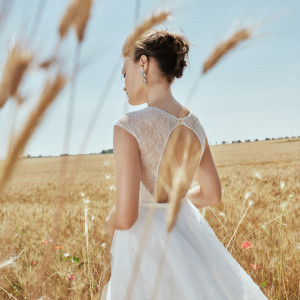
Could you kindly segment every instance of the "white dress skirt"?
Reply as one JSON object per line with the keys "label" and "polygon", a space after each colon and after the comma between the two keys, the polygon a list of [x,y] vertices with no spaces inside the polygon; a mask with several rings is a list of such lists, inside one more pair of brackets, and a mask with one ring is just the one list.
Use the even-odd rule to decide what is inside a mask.
{"label": "white dress skirt", "polygon": [[134,225],[128,230],[115,230],[110,250],[111,258],[111,278],[102,291],[101,300],[148,300],[152,299],[165,300],[169,299],[176,300],[240,300],[244,299],[261,300],[267,298],[250,276],[222,244],[209,224],[197,208],[186,197],[181,207],[175,224],[171,232],[167,234],[166,223],[167,203],[149,203],[149,196],[145,196],[146,190],[142,187],[138,218]]}

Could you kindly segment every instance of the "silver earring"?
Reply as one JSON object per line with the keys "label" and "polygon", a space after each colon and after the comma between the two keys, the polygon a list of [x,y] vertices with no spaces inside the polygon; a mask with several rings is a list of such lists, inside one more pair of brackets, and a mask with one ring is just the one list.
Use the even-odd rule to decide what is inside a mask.
{"label": "silver earring", "polygon": [[142,76],[142,79],[145,85],[146,85],[146,75],[143,68],[142,68],[141,72]]}

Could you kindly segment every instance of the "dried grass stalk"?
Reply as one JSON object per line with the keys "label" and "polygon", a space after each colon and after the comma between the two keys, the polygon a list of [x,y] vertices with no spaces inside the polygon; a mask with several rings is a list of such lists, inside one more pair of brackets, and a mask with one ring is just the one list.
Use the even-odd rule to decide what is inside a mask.
{"label": "dried grass stalk", "polygon": [[204,64],[202,73],[204,74],[205,73],[215,65],[227,52],[235,47],[241,42],[251,37],[252,30],[251,29],[243,28],[244,29],[240,29],[233,34],[230,38],[223,42],[219,44],[205,62]]}
{"label": "dried grass stalk", "polygon": [[183,161],[179,168],[177,168],[175,172],[175,176],[173,177],[172,188],[169,193],[169,202],[170,202],[168,207],[166,220],[167,226],[167,231],[170,232],[173,228],[176,222],[178,214],[182,204],[184,200],[186,199],[181,197],[180,188],[182,183],[186,177],[186,167],[189,156],[189,152],[188,150],[192,142],[192,140],[191,135],[188,135],[186,143],[184,150]]}
{"label": "dried grass stalk", "polygon": [[170,203],[168,207],[167,214],[167,231],[170,232],[173,228],[176,222],[179,211],[182,204],[183,203],[181,198],[179,197],[178,196],[178,191],[175,186],[179,186],[182,179],[185,175],[185,171],[181,168],[177,170],[176,174],[173,179],[174,185],[169,195]]}
{"label": "dried grass stalk", "polygon": [[8,55],[8,57],[3,71],[2,78],[0,85],[0,108],[5,104],[9,97],[15,97],[20,100],[20,95],[16,92],[24,75],[29,65],[33,58],[33,54],[28,51],[29,50],[22,49],[20,44],[16,43],[12,48]]}
{"label": "dried grass stalk", "polygon": [[167,231],[170,232],[173,228],[176,222],[179,211],[181,206],[185,200],[186,193],[196,171],[195,167],[200,158],[200,152],[198,143],[193,142],[193,136],[195,139],[195,134],[190,132],[190,130],[180,126],[173,130],[173,131],[169,137],[162,156],[157,174],[157,178],[156,189],[154,194],[155,202],[159,202],[167,198],[169,203],[168,206],[168,210],[166,215]]}
{"label": "dried grass stalk", "polygon": [[134,31],[129,35],[124,44],[122,51],[123,56],[125,57],[131,54],[131,52],[133,49],[136,42],[143,34],[149,30],[154,26],[161,23],[167,19],[170,16],[171,12],[170,10],[162,10],[156,14],[152,15],[141,23],[140,25],[136,27]]}
{"label": "dried grass stalk", "polygon": [[66,10],[64,15],[61,20],[59,27],[60,38],[63,39],[73,25],[75,30],[79,42],[83,42],[82,41],[84,37],[84,32],[88,21],[90,16],[90,13],[93,2],[93,0],[72,0]]}
{"label": "dried grass stalk", "polygon": [[77,6],[76,11],[77,13],[73,23],[74,28],[79,42],[82,42],[83,38],[84,38],[84,34],[87,23],[90,17],[90,12],[93,4],[93,0],[77,0]]}
{"label": "dried grass stalk", "polygon": [[37,106],[31,113],[22,131],[18,135],[12,148],[4,162],[3,168],[0,177],[0,191],[5,183],[11,175],[17,159],[19,155],[21,155],[24,149],[27,142],[34,131],[38,125],[46,110],[54,100],[65,84],[66,80],[62,74],[58,73],[55,78],[52,82],[47,81],[45,85],[44,89],[39,102]]}
{"label": "dried grass stalk", "polygon": [[66,35],[70,29],[70,28],[73,23],[76,16],[76,12],[78,0],[72,0],[69,4],[60,22],[59,29],[60,39],[63,39]]}
{"label": "dried grass stalk", "polygon": [[252,28],[245,28],[237,30],[232,36],[217,46],[205,62],[203,66],[202,74],[196,77],[188,93],[187,100],[185,101],[185,105],[190,105],[190,104],[198,86],[198,82],[201,78],[201,75],[204,75],[207,71],[211,69],[218,61],[228,53],[228,51],[232,49],[238,45],[239,43],[252,37],[252,31],[256,28],[254,27]]}

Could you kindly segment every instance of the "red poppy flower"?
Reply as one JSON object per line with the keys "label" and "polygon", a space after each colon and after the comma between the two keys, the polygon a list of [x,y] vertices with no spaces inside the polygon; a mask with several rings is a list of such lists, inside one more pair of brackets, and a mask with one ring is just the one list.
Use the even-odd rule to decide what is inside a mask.
{"label": "red poppy flower", "polygon": [[243,241],[242,247],[245,249],[252,248],[252,247],[249,241],[245,241],[244,243]]}
{"label": "red poppy flower", "polygon": [[71,281],[75,278],[74,277],[73,275],[70,275],[66,277]]}
{"label": "red poppy flower", "polygon": [[255,270],[259,268],[260,267],[257,263],[257,265],[250,263],[248,264]]}

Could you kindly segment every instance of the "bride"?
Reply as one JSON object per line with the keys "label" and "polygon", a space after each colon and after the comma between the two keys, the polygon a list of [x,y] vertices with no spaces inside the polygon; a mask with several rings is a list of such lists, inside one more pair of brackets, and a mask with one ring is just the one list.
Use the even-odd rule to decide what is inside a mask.
{"label": "bride", "polygon": [[[143,35],[135,44],[134,51],[127,55],[123,48],[124,62],[122,72],[125,79],[124,89],[131,105],[148,104],[145,108],[124,114],[114,123],[113,143],[116,172],[116,201],[105,221],[107,231],[112,238],[111,249],[111,278],[102,291],[101,299],[134,300],[159,299],[164,300],[228,299],[232,300],[249,299],[267,299],[258,286],[221,243],[198,209],[210,205],[218,205],[221,201],[222,189],[204,129],[196,114],[179,103],[172,94],[170,87],[175,78],[180,78],[186,65],[190,44],[184,36],[164,30],[153,29]],[[191,184],[195,180],[200,184],[191,189]]]}

